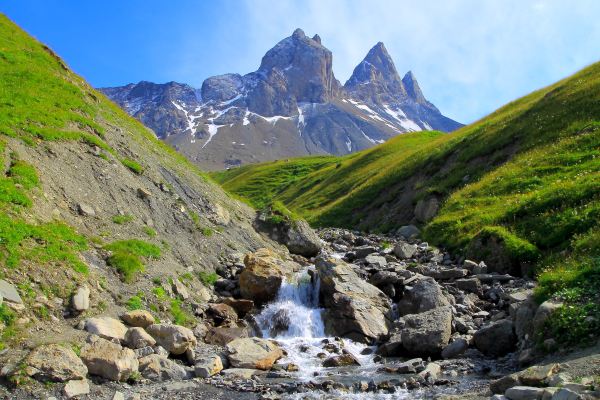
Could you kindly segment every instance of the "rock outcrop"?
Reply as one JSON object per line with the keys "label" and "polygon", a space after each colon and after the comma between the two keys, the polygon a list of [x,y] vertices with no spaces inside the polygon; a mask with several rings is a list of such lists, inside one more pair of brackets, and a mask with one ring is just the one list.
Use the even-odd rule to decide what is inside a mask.
{"label": "rock outcrop", "polygon": [[118,344],[96,336],[91,336],[88,342],[81,348],[81,358],[87,367],[90,374],[99,376],[114,381],[125,381],[134,373],[138,371],[139,364],[136,356],[133,350],[122,347]]}
{"label": "rock outcrop", "polygon": [[227,356],[231,365],[236,368],[256,369],[263,370],[269,370],[277,360],[283,356],[283,351],[275,344],[271,341],[257,338],[240,338],[232,341],[226,345]]}
{"label": "rock outcrop", "polygon": [[291,274],[297,265],[290,261],[284,261],[273,252],[267,249],[260,249],[255,252],[247,254],[244,259],[245,268],[239,276],[239,281],[241,297],[252,300],[258,304],[262,304],[274,299],[277,294],[282,281],[286,275]]}

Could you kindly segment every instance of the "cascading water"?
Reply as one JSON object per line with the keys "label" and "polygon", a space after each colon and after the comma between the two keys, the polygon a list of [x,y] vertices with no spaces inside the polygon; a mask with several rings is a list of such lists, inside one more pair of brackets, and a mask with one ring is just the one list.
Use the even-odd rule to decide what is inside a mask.
{"label": "cascading water", "polygon": [[[326,337],[322,315],[323,310],[319,308],[319,293],[320,283],[317,275],[314,271],[314,265],[299,272],[289,279],[283,281],[276,298],[272,303],[268,304],[256,318],[263,337],[275,339],[288,354],[282,362],[295,364],[298,368],[297,377],[302,380],[314,379],[315,375],[321,375],[327,368],[322,367],[323,353],[328,357],[336,354],[328,354],[324,347],[324,343],[337,343],[333,337]],[[361,364],[360,370],[375,372],[375,366],[371,355],[361,355],[366,346],[344,339],[341,346],[355,356]]]}

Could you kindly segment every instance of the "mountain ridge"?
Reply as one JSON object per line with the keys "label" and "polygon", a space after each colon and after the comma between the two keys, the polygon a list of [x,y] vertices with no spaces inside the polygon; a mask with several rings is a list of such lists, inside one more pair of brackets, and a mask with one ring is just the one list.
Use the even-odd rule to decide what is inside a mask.
{"label": "mountain ridge", "polygon": [[[161,102],[137,89],[137,85],[148,86],[146,82],[118,87],[100,89],[128,112],[156,131],[157,136],[165,140],[202,168],[211,170],[268,160],[314,154],[346,154],[371,147],[401,133],[426,129],[450,131],[462,126],[441,114],[437,108],[425,100],[413,75],[409,82],[413,96],[409,96],[390,56],[381,42],[372,48],[364,59],[355,69],[355,73],[342,87],[332,70],[333,54],[323,45],[320,36],[309,37],[300,29],[296,29],[291,36],[283,39],[264,55],[257,70],[244,75],[231,73],[205,78],[195,99],[190,94],[198,91],[185,84],[176,84],[186,89],[187,95],[175,98],[164,95],[170,101]],[[165,93],[172,93],[171,86],[164,86]],[[369,69],[361,75],[361,68]]]}

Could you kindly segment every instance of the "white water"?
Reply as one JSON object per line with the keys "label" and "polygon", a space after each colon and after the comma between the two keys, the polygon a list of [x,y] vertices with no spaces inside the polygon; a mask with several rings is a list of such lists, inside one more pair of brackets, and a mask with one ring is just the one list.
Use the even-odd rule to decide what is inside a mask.
{"label": "white water", "polygon": [[[278,293],[276,300],[266,306],[257,317],[257,322],[262,332],[263,337],[275,339],[286,352],[287,356],[280,361],[284,363],[293,363],[299,367],[299,371],[294,374],[299,380],[309,380],[315,378],[315,374],[319,376],[326,376],[337,368],[326,368],[322,366],[323,360],[318,357],[318,353],[327,353],[327,358],[336,354],[329,354],[323,347],[325,338],[331,343],[336,343],[333,337],[326,337],[322,314],[323,310],[319,308],[319,292],[320,284],[317,274],[313,274],[312,281],[309,271],[314,271],[314,265],[296,274],[293,278],[283,281]],[[353,373],[359,373],[363,375],[374,375],[376,368],[372,355],[360,355],[367,346],[343,338],[343,348],[355,356],[361,365],[353,369]],[[278,323],[281,319],[286,320],[284,324]]]}

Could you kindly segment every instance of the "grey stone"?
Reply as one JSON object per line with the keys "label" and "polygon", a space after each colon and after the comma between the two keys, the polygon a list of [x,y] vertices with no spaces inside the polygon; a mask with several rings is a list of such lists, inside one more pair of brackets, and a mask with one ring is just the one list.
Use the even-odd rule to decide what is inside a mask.
{"label": "grey stone", "polygon": [[127,327],[119,321],[113,318],[107,317],[100,317],[96,318],[90,318],[86,320],[85,325],[85,330],[91,333],[99,336],[106,339],[116,339],[120,341],[124,340],[127,331]]}
{"label": "grey stone", "polygon": [[139,349],[156,345],[156,340],[150,335],[141,327],[132,327],[127,330],[125,336],[124,341],[126,345],[130,348],[135,349]]}
{"label": "grey stone", "polygon": [[509,320],[500,320],[483,327],[474,334],[474,343],[478,350],[487,355],[496,356],[501,356],[506,354],[515,348],[517,338],[514,332],[513,323]]}
{"label": "grey stone", "polygon": [[156,354],[152,354],[139,359],[139,368],[140,372],[143,377],[152,381],[157,382],[172,380],[182,380],[187,378],[187,372],[184,368],[168,358]]}
{"label": "grey stone", "polygon": [[476,278],[457,279],[455,282],[456,287],[459,289],[467,292],[479,294],[482,293],[482,288],[481,283],[478,278],[474,277]]}
{"label": "grey stone", "polygon": [[132,349],[123,348],[117,344],[102,338],[97,337],[91,337],[89,343],[86,343],[81,350],[81,358],[87,367],[90,374],[97,375],[110,380],[119,381],[125,381],[134,373],[138,370],[139,363],[135,354]]}
{"label": "grey stone", "polygon": [[398,309],[401,315],[411,314],[415,314],[431,310],[435,308],[442,307],[450,305],[448,301],[441,291],[441,288],[433,278],[429,277],[423,277],[409,289],[405,291],[403,298],[398,303]]}
{"label": "grey stone", "polygon": [[90,393],[90,388],[89,383],[87,379],[82,379],[80,380],[72,380],[68,382],[63,389],[63,393],[68,400],[74,397],[85,395]]}
{"label": "grey stone", "polygon": [[223,366],[221,358],[218,356],[213,356],[197,361],[195,367],[195,374],[197,377],[206,378],[210,377],[218,373],[223,370]]}
{"label": "grey stone", "polygon": [[584,398],[579,394],[574,391],[571,390],[566,388],[561,388],[555,392],[552,397],[551,400],[579,400]]}
{"label": "grey stone", "polygon": [[85,216],[90,216],[92,217],[96,215],[94,208],[88,205],[83,203],[79,203],[78,206],[78,211],[80,215]]}
{"label": "grey stone", "polygon": [[88,370],[80,358],[76,355],[72,349],[55,344],[37,346],[25,359],[26,371],[27,375],[43,382],[49,381],[56,382],[65,382],[71,380],[85,379]]}
{"label": "grey stone", "polygon": [[368,264],[376,266],[378,268],[384,268],[387,264],[387,260],[382,256],[372,254],[365,257],[365,260]]}
{"label": "grey stone", "polygon": [[465,352],[468,348],[468,343],[464,338],[459,338],[448,344],[443,350],[441,354],[444,359],[449,359],[454,358],[460,355]]}
{"label": "grey stone", "polygon": [[451,335],[452,317],[452,313],[450,307],[438,307],[438,308],[417,314],[413,314],[404,316],[405,327],[401,331],[402,346],[407,353],[421,356],[432,355],[439,355],[442,350],[447,346]]}
{"label": "grey stone", "polygon": [[7,281],[0,279],[0,294],[4,300],[11,303],[22,304],[22,300],[15,286]]}
{"label": "grey stone", "polygon": [[197,343],[196,338],[191,330],[185,327],[173,324],[153,324],[146,328],[147,332],[156,340],[156,343],[163,347],[170,353],[176,355],[184,354],[188,349],[192,349]]}
{"label": "grey stone", "polygon": [[90,298],[89,300],[90,293],[90,289],[85,285],[77,288],[75,293],[72,298],[72,305],[74,310],[80,312],[84,311],[89,309],[90,303]]}
{"label": "grey stone", "polygon": [[416,226],[412,225],[404,225],[406,226],[402,226],[398,229],[397,234],[402,236],[407,239],[408,239],[419,236],[421,232]]}
{"label": "grey stone", "polygon": [[516,386],[510,388],[506,390],[505,395],[508,399],[513,400],[541,400],[544,392],[543,388],[530,387],[524,386]]}
{"label": "grey stone", "polygon": [[393,251],[396,256],[400,259],[409,259],[413,257],[416,253],[417,252],[417,248],[415,245],[404,242],[398,242],[394,247]]}

